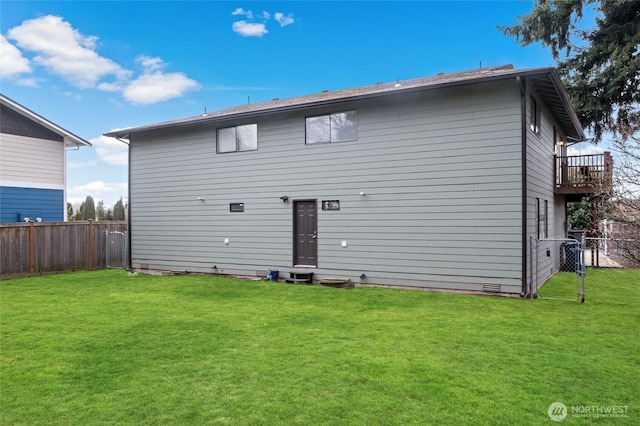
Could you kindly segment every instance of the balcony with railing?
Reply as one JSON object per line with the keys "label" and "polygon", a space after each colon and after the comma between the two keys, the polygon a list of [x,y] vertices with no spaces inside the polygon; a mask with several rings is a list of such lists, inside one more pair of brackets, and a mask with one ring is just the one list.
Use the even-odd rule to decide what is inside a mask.
{"label": "balcony with railing", "polygon": [[604,152],[603,154],[568,156],[555,156],[555,193],[561,195],[572,196],[575,198],[607,194],[610,190],[612,186],[612,177],[613,161],[610,152]]}

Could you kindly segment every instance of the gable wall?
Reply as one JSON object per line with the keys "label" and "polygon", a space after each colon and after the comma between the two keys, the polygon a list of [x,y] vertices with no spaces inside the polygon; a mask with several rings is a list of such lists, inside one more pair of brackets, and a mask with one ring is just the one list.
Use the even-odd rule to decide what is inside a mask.
{"label": "gable wall", "polygon": [[[154,269],[212,272],[214,264],[219,272],[252,275],[266,269],[279,269],[283,275],[292,265],[292,202],[284,203],[279,199],[318,199],[318,276],[349,277],[357,283],[364,272],[368,283],[471,290],[480,290],[483,284],[500,284],[503,291],[520,293],[521,247],[520,97],[515,80],[424,92],[404,98],[387,97],[318,109],[263,116],[254,121],[221,123],[217,127],[258,122],[258,151],[216,155],[214,126],[202,125],[188,129],[171,129],[134,135],[131,144],[130,203],[133,266]],[[304,116],[350,110],[358,110],[358,140],[328,144],[305,145]],[[340,211],[321,211],[321,200],[340,200]],[[229,203],[244,202],[245,213],[229,213]]]}
{"label": "gable wall", "polygon": [[2,118],[0,121],[0,133],[9,134],[34,138],[61,142],[63,141],[63,137],[17,112],[14,110],[3,105],[0,105],[0,115]]}
{"label": "gable wall", "polygon": [[64,189],[65,175],[64,165],[65,161],[64,143],[60,142],[6,134],[0,134],[0,178],[2,182],[9,181],[17,184],[11,186],[39,187],[53,189]]}

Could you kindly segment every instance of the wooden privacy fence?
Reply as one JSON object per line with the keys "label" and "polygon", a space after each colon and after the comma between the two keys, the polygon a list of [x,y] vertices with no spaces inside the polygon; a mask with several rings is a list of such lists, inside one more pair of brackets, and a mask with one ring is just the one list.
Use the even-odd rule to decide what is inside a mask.
{"label": "wooden privacy fence", "polygon": [[[108,232],[127,232],[127,222],[106,222],[80,221],[73,222],[13,223],[0,225],[0,277],[4,278],[60,271],[89,270],[107,268],[107,249],[112,250],[107,244]],[[114,248],[115,253],[109,253],[111,259],[120,255],[122,248]]]}

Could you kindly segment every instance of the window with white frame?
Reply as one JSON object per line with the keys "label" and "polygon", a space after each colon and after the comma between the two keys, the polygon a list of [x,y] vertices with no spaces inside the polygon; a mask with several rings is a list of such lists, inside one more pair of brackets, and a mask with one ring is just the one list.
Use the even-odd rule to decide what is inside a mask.
{"label": "window with white frame", "polygon": [[536,198],[537,222],[537,231],[538,239],[543,239],[548,238],[548,201]]}
{"label": "window with white frame", "polygon": [[257,150],[257,124],[250,124],[244,125],[218,129],[217,134],[217,153],[224,153]]}
{"label": "window with white frame", "polygon": [[356,110],[306,118],[306,144],[348,141],[357,139],[357,115]]}

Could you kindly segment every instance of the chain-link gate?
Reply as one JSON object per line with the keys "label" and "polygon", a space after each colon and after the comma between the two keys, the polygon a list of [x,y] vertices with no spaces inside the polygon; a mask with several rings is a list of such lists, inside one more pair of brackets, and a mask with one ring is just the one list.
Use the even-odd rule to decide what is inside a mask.
{"label": "chain-link gate", "polygon": [[106,255],[106,268],[119,268],[126,269],[127,265],[127,232],[111,231],[105,231],[106,237],[105,239],[106,243],[105,251]]}
{"label": "chain-link gate", "polygon": [[545,256],[551,256],[552,248],[558,247],[558,252],[559,271],[570,272],[576,272],[576,299],[566,299],[555,297],[539,297],[547,299],[566,300],[580,300],[583,304],[585,300],[585,281],[587,268],[585,262],[585,254],[587,247],[587,240],[586,235],[582,234],[580,241],[573,238],[549,238],[538,240],[530,236],[530,290],[531,298],[538,294],[538,290],[540,286],[540,257],[541,243],[545,243]]}

